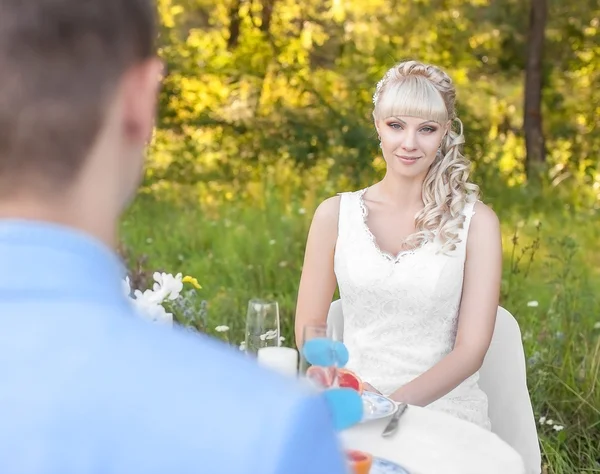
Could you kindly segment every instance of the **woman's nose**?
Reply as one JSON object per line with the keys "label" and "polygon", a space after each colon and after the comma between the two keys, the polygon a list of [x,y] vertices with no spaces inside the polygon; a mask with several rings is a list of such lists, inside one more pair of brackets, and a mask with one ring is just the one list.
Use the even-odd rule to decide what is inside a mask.
{"label": "woman's nose", "polygon": [[402,148],[407,151],[414,151],[416,148],[416,138],[414,133],[408,132],[404,135],[401,145]]}

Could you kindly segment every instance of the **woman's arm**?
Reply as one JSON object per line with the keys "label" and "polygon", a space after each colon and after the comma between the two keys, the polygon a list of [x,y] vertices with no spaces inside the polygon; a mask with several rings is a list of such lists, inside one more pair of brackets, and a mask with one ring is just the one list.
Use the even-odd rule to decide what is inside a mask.
{"label": "woman's arm", "polygon": [[296,345],[300,348],[302,344],[303,328],[306,324],[321,324],[325,323],[336,285],[333,262],[335,245],[337,240],[340,197],[336,196],[325,200],[316,210],[312,221],[308,236],[299,288],[296,310],[295,329],[295,335]]}
{"label": "woman's arm", "polygon": [[495,320],[499,302],[502,266],[502,247],[499,221],[495,213],[482,203],[477,203],[469,231],[462,297],[460,306],[456,341],[453,350],[442,360],[426,372],[400,388],[391,395],[392,399],[424,407],[447,394],[480,368],[490,344],[495,324]]}

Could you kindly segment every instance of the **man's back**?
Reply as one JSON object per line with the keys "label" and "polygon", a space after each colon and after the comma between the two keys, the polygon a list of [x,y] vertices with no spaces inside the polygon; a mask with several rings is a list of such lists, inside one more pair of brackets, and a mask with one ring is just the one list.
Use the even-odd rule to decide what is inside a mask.
{"label": "man's back", "polygon": [[343,462],[327,410],[322,399],[305,393],[296,383],[260,369],[255,363],[207,338],[149,324],[135,317],[121,293],[118,264],[105,249],[84,237],[58,227],[29,223],[0,221],[0,376],[2,380],[0,402],[0,473],[146,473],[150,472],[197,473],[320,473],[335,474],[344,472]]}

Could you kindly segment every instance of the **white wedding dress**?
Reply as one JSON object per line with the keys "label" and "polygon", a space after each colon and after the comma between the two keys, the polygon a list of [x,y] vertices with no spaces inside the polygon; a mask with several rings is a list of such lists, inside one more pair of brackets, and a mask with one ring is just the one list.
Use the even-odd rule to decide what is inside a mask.
{"label": "white wedding dress", "polygon": [[[363,200],[364,190],[341,194],[337,242],[335,250],[334,267],[339,287],[344,320],[344,342],[349,350],[350,358],[347,367],[387,396],[431,368],[453,350],[455,340],[462,289],[468,230],[475,202],[467,203],[464,210],[465,222],[459,233],[461,240],[454,251],[444,254],[436,252],[441,248],[439,242],[431,241],[416,249],[404,252],[394,257],[381,251],[367,225],[367,209]],[[490,429],[486,395],[477,385],[479,375],[475,373],[444,397],[430,404],[428,408],[443,411]]]}

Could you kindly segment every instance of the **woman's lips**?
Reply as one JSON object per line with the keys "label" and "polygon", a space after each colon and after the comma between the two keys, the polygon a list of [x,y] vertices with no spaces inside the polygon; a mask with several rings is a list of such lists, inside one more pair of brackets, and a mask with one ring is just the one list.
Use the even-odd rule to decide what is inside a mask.
{"label": "woman's lips", "polygon": [[401,155],[397,155],[397,157],[400,161],[404,163],[404,164],[411,165],[417,162],[421,157],[417,156],[418,157],[405,156]]}

